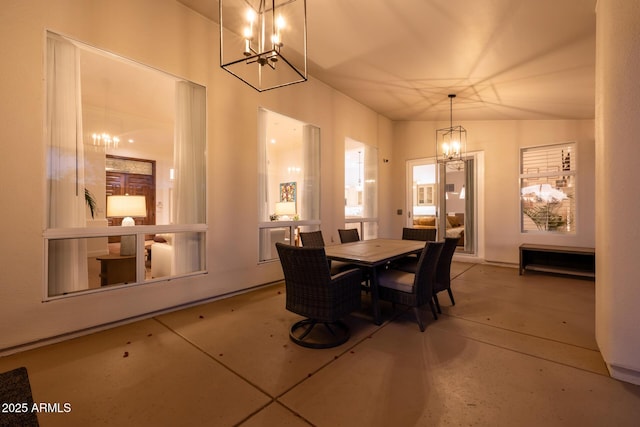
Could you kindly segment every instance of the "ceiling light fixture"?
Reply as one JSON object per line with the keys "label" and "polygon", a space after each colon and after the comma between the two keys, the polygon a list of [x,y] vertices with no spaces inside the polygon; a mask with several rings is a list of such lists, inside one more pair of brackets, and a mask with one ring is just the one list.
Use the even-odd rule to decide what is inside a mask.
{"label": "ceiling light fixture", "polygon": [[437,162],[449,165],[458,163],[462,166],[466,150],[466,143],[467,137],[466,130],[461,126],[453,126],[452,117],[452,105],[453,99],[457,96],[454,94],[449,94],[450,104],[450,127],[436,130],[436,152]]}
{"label": "ceiling light fixture", "polygon": [[260,92],[307,81],[307,35],[306,0],[219,0],[220,31],[220,61],[221,67],[255,89]]}
{"label": "ceiling light fixture", "polygon": [[120,139],[116,136],[112,136],[105,132],[99,134],[95,133],[92,134],[93,145],[97,147],[103,147],[106,149],[118,148],[118,143],[119,145]]}

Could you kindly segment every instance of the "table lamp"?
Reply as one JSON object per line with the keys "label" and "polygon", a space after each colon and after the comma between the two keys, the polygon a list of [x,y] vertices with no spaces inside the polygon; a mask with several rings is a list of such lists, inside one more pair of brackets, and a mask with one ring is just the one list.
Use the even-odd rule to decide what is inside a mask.
{"label": "table lamp", "polygon": [[[146,200],[145,196],[139,195],[113,195],[107,197],[107,217],[123,217],[121,226],[134,226],[135,224],[133,217],[146,217]],[[135,236],[131,235],[121,236],[120,251],[120,256],[126,256],[135,255],[136,251],[135,244]]]}
{"label": "table lamp", "polygon": [[291,219],[291,216],[295,216],[296,212],[296,202],[277,202],[275,208],[275,213],[278,217],[278,219],[287,220]]}

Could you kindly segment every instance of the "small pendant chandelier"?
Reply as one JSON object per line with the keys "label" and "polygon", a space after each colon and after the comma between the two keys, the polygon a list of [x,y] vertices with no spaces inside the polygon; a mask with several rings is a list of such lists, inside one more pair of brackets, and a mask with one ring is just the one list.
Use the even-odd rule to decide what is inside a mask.
{"label": "small pendant chandelier", "polygon": [[452,117],[452,105],[453,99],[457,96],[454,94],[449,94],[450,104],[450,127],[436,130],[436,156],[438,163],[443,163],[450,167],[454,167],[458,164],[461,169],[463,166],[463,162],[466,152],[467,133],[464,127],[460,126],[453,126]]}
{"label": "small pendant chandelier", "polygon": [[219,0],[220,32],[220,61],[221,67],[259,92],[307,81],[307,39],[306,0]]}
{"label": "small pendant chandelier", "polygon": [[115,136],[112,137],[110,134],[103,132],[101,133],[93,133],[92,136],[93,146],[96,148],[102,147],[106,149],[117,149],[120,141],[119,137]]}

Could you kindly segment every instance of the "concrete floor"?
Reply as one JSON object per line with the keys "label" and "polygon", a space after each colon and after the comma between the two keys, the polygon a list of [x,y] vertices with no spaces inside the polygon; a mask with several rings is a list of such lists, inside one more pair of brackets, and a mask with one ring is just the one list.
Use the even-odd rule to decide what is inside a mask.
{"label": "concrete floor", "polygon": [[297,346],[288,340],[288,327],[300,317],[284,310],[284,285],[275,285],[242,295],[167,314],[60,343],[0,358],[0,373],[21,366],[27,366],[35,402],[71,403],[71,413],[39,413],[40,426],[177,426],[444,426],[637,426],[640,421],[640,387],[610,379],[594,339],[594,282],[539,274],[518,275],[517,269],[453,262],[455,307],[444,293],[440,298],[443,314],[436,322],[428,311],[422,311],[427,330],[421,334],[410,310],[382,303],[383,326],[372,324],[366,296],[363,309],[345,319],[353,334],[347,343],[335,349],[313,350]]}

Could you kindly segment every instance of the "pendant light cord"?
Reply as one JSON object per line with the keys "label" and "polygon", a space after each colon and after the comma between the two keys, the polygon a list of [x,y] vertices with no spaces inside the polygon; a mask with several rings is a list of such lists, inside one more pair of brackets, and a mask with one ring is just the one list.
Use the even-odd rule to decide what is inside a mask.
{"label": "pendant light cord", "polygon": [[448,96],[450,99],[450,128],[453,128],[452,119],[452,106],[453,98],[457,97],[456,96],[456,94],[449,94]]}

